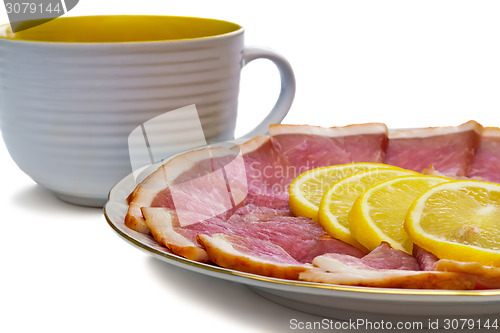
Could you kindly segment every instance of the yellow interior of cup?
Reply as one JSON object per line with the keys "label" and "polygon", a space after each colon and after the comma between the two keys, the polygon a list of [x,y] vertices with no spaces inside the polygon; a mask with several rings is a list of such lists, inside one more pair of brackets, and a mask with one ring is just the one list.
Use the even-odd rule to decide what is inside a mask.
{"label": "yellow interior of cup", "polygon": [[13,34],[9,24],[0,27],[0,38],[15,40],[46,42],[77,43],[103,43],[168,41],[207,38],[232,33],[243,28],[235,23],[213,19],[191,17],[169,16],[125,15],[107,16],[60,17],[43,24]]}

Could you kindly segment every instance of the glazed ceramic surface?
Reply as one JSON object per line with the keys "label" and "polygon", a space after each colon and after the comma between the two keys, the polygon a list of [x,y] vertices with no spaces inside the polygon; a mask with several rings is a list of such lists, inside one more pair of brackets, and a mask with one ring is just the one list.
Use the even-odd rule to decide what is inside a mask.
{"label": "glazed ceramic surface", "polygon": [[[234,134],[241,67],[257,58],[268,58],[278,66],[282,80],[282,92],[274,108],[266,119],[254,130],[253,135],[265,133],[269,124],[279,122],[284,118],[293,100],[295,83],[291,67],[285,59],[272,51],[244,47],[242,27],[233,23],[207,19],[155,16],[104,16],[84,18],[59,18],[35,28],[13,35],[8,25],[0,26],[0,105],[1,131],[9,153],[20,168],[34,180],[64,200],[83,205],[102,206],[112,185],[132,171],[129,155],[128,137],[134,129],[151,119],[172,110],[195,104],[206,141],[211,142],[233,139]],[[196,122],[187,121],[181,113],[169,121],[176,123],[175,132],[157,128],[157,142],[176,142],[189,145]],[[192,27],[191,35],[171,35],[170,30],[180,31],[183,26]]]}

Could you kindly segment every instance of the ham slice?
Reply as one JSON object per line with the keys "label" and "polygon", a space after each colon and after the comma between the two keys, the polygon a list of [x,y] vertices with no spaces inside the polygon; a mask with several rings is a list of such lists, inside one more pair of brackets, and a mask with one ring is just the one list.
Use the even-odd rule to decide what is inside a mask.
{"label": "ham slice", "polygon": [[243,215],[249,214],[256,215],[262,215],[263,217],[270,216],[292,216],[291,210],[287,209],[276,209],[268,207],[253,205],[255,204],[248,204],[246,205],[241,207],[236,210],[235,210],[234,214]]}
{"label": "ham slice", "polygon": [[461,177],[466,176],[469,172],[475,152],[478,146],[482,129],[481,125],[473,120],[456,127],[445,127],[425,128],[410,130],[401,130],[390,133],[389,138],[389,143],[387,149],[385,163],[397,166],[406,169],[421,172],[425,169],[432,169],[440,174],[452,177]]}
{"label": "ham slice", "polygon": [[287,216],[271,216],[267,217],[247,215],[238,215],[234,214],[228,221],[228,225],[230,225],[230,233],[259,239],[268,241],[281,247],[292,257],[297,260],[302,259],[311,249],[315,247],[321,236],[325,234],[324,230],[320,225],[308,218]]}
{"label": "ham slice", "polygon": [[244,159],[248,189],[248,194],[245,202],[260,206],[269,207],[279,209],[288,209],[288,189],[291,182],[295,176],[294,169],[282,155],[273,148],[270,138],[266,136],[258,136],[253,139],[241,145],[240,146]]}
{"label": "ham slice", "polygon": [[197,243],[193,241],[193,236],[196,237],[196,234],[189,235],[176,232],[175,229],[179,227],[177,222],[174,218],[174,215],[165,208],[159,208],[143,207],[142,210],[147,226],[151,231],[152,235],[156,241],[166,247],[174,253],[191,260],[201,262],[209,262],[209,259],[205,251]]}
{"label": "ham slice", "polygon": [[338,284],[361,286],[394,288],[446,289],[473,289],[477,277],[457,273],[453,273],[421,271],[417,259],[405,252],[393,249],[388,243],[384,242],[368,254],[361,258],[340,254],[326,254],[316,257],[313,261],[315,269],[309,270],[300,274],[300,279],[305,281]]}
{"label": "ham slice", "polygon": [[435,270],[435,265],[436,263],[439,259],[433,254],[419,247],[418,245],[414,244],[413,247],[413,255],[417,260],[422,270],[426,271],[430,271]]}
{"label": "ham slice", "polygon": [[417,260],[412,256],[402,251],[392,248],[388,242],[382,242],[378,247],[373,250],[367,255],[360,259],[360,262],[373,268],[378,269],[388,269],[411,270],[420,270],[420,266]]}
{"label": "ham slice", "polygon": [[[230,149],[219,147],[194,150],[179,155],[169,160],[155,171],[136,187],[134,191],[128,196],[129,208],[124,222],[129,228],[146,234],[150,232],[142,215],[141,207],[165,207],[171,209],[177,209],[185,213],[192,212],[199,212],[197,217],[192,214],[184,216],[195,220],[190,221],[186,220],[186,224],[221,214],[228,215],[244,201],[247,192],[244,165],[238,146]],[[231,179],[229,188],[227,178]]]}
{"label": "ham slice", "polygon": [[445,272],[412,271],[406,270],[374,268],[359,261],[347,260],[343,257],[337,255],[325,254],[314,259],[313,263],[316,268],[300,273],[299,279],[304,281],[324,283],[357,286],[391,288],[426,289],[456,289],[461,290],[474,288],[476,278],[470,275],[464,274]]}
{"label": "ham slice", "polygon": [[129,208],[125,220],[125,225],[134,230],[143,233],[149,233],[149,230],[142,215],[141,208],[150,206],[158,195],[163,196],[165,204],[173,207],[172,198],[170,192],[162,193],[165,189],[177,179],[182,180],[187,180],[210,173],[209,162],[202,162],[210,158],[207,151],[203,150],[196,150],[181,154],[170,160],[165,164],[161,166],[136,187],[134,191],[128,196]]}
{"label": "ham slice", "polygon": [[312,263],[313,259],[318,256],[328,253],[335,253],[348,255],[353,257],[360,258],[367,254],[355,247],[342,241],[332,238],[327,235],[323,235],[325,236],[320,237],[318,241],[314,247],[310,249],[308,253],[303,257],[299,260],[303,263]]}
{"label": "ham slice", "polygon": [[386,242],[382,242],[380,245],[369,253],[360,256],[347,254],[342,252],[337,253],[329,252],[325,252],[328,258],[337,259],[347,264],[364,268],[369,267],[373,269],[386,269],[409,270],[414,270],[416,271],[421,270],[416,258],[402,251],[394,249]]}
{"label": "ham slice", "polygon": [[210,259],[219,266],[240,271],[272,277],[287,279],[298,279],[299,274],[308,269],[308,266],[297,261],[279,246],[269,241],[261,240],[251,237],[246,237],[235,235],[215,234],[211,236],[203,235],[198,236],[199,241],[203,246],[207,252]]}
{"label": "ham slice", "polygon": [[142,211],[147,225],[156,241],[168,248],[174,253],[192,260],[204,262],[208,261],[207,255],[197,242],[197,235],[210,235],[218,233],[223,233],[229,235],[238,235],[268,241],[280,247],[292,257],[298,260],[306,256],[309,251],[315,247],[320,238],[324,234],[324,230],[318,224],[307,218],[287,216],[262,216],[262,214],[248,214],[244,215],[234,214],[228,220],[214,217],[201,222],[184,226],[180,225],[177,213],[164,207],[143,207]]}
{"label": "ham slice", "polygon": [[328,128],[302,125],[271,125],[269,130],[274,148],[285,157],[294,169],[294,175],[297,176],[306,171],[314,168],[356,162],[371,162],[382,163],[384,158],[388,132],[387,128],[384,124],[375,123],[371,124],[351,125],[343,127],[332,127]]}
{"label": "ham slice", "polygon": [[452,272],[466,274],[477,277],[477,281],[475,289],[500,289],[500,268],[488,266],[484,266],[476,262],[459,262],[450,260],[442,259],[437,262],[435,266],[436,271],[448,272]]}
{"label": "ham slice", "polygon": [[500,183],[500,128],[487,127],[483,131],[478,149],[474,157],[471,169],[468,175],[471,178],[480,180],[484,180],[492,182]]}
{"label": "ham slice", "polygon": [[477,280],[475,288],[478,289],[489,289],[500,288],[500,268],[496,267],[484,266],[476,262],[461,262],[444,259],[440,259],[431,253],[415,245],[414,248],[413,253],[421,265],[422,270],[429,271],[454,272],[455,273],[467,274],[475,277]]}
{"label": "ham slice", "polygon": [[129,207],[124,221],[126,226],[138,232],[146,234],[150,231],[142,215],[141,208],[150,206],[152,202],[158,193],[168,186],[166,171],[167,166],[163,165],[149,176],[140,184],[135,189],[128,197]]}

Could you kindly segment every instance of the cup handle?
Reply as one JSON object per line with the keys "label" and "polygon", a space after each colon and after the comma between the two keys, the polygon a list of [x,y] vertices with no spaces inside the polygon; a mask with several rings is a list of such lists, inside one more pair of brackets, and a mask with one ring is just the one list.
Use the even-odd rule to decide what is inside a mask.
{"label": "cup handle", "polygon": [[254,129],[242,137],[250,138],[259,135],[268,133],[269,125],[281,122],[287,114],[292,104],[294,97],[296,88],[295,77],[292,68],[287,60],[282,56],[270,50],[254,47],[246,47],[244,50],[244,65],[245,65],[256,59],[262,58],[267,59],[273,62],[279,70],[281,82],[281,87],[279,97],[271,111],[262,122],[257,125]]}

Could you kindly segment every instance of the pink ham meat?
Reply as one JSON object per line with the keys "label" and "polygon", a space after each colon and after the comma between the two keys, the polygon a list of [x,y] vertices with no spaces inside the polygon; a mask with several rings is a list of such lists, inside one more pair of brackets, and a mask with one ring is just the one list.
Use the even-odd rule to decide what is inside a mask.
{"label": "pink ham meat", "polygon": [[421,270],[427,271],[431,271],[435,269],[435,265],[436,263],[439,259],[433,254],[419,247],[418,245],[414,244],[413,247],[413,255],[417,260],[421,268]]}
{"label": "pink ham meat", "polygon": [[236,235],[268,241],[280,247],[292,257],[299,260],[306,256],[316,245],[324,231],[318,224],[307,218],[287,216],[274,216],[259,214],[232,215],[228,220],[214,217],[198,223],[181,226],[176,212],[164,207],[143,207],[142,211],[146,222],[155,240],[168,248],[174,253],[192,260],[204,262],[209,261],[206,252],[199,245],[196,240],[199,235],[210,235],[218,233],[223,233],[229,235]]}
{"label": "pink ham meat", "polygon": [[371,124],[351,125],[344,127],[334,127],[328,128],[312,126],[292,125],[270,125],[270,133],[274,148],[285,157],[293,168],[295,176],[314,168],[356,162],[371,162],[380,163],[384,161],[385,150],[387,143],[387,127],[383,124],[375,123]]}
{"label": "pink ham meat", "polygon": [[193,239],[197,236],[197,232],[189,232],[179,233],[174,230],[181,228],[178,221],[175,217],[175,213],[167,208],[157,207],[143,207],[141,209],[146,224],[156,242],[166,247],[175,254],[197,262],[209,262],[209,259],[205,250],[200,247]]}
{"label": "pink ham meat", "polygon": [[417,259],[423,271],[434,271],[451,272],[465,274],[475,277],[477,279],[475,289],[491,289],[500,288],[500,268],[496,267],[484,266],[476,262],[461,262],[444,259],[439,259],[431,253],[415,245],[414,244],[413,254]]}
{"label": "pink ham meat", "polygon": [[219,147],[202,149],[187,152],[169,160],[138,185],[128,198],[129,208],[124,222],[129,228],[142,233],[150,233],[141,212],[141,207],[164,207],[179,211],[179,217],[182,223],[194,223],[214,216],[223,217],[229,217],[235,209],[243,205],[248,191],[245,173],[245,166],[238,146],[228,149]]}
{"label": "pink ham meat", "polygon": [[261,215],[262,217],[279,216],[292,216],[291,210],[287,209],[276,209],[268,207],[261,206],[257,206],[253,204],[246,204],[246,205],[239,208],[234,211],[234,214],[243,215],[249,214],[256,215]]}
{"label": "pink ham meat", "polygon": [[293,168],[283,156],[273,148],[270,138],[266,136],[258,136],[253,139],[241,145],[240,148],[243,154],[248,188],[248,193],[245,202],[259,206],[269,207],[277,209],[288,209],[288,189],[291,182],[294,178],[294,172]]}
{"label": "pink ham meat", "polygon": [[343,253],[327,253],[329,258],[337,259],[352,266],[369,267],[373,269],[384,269],[407,270],[412,270],[416,271],[421,270],[416,258],[404,252],[394,249],[386,242],[382,242],[379,246],[369,253],[360,257],[357,256],[347,255]]}
{"label": "pink ham meat", "polygon": [[403,252],[393,249],[387,244],[383,244],[362,258],[338,254],[326,254],[316,257],[313,261],[314,268],[301,273],[298,278],[303,281],[358,286],[394,288],[427,289],[473,289],[477,278],[470,275],[452,272],[421,271],[415,258]]}
{"label": "pink ham meat", "polygon": [[246,237],[235,235],[216,234],[209,236],[202,234],[198,236],[200,242],[206,250],[211,260],[218,265],[223,267],[245,272],[278,278],[291,279],[298,279],[299,274],[308,269],[307,264],[302,264],[292,257],[279,246],[271,242],[250,237]]}
{"label": "pink ham meat", "polygon": [[470,172],[468,174],[469,177],[474,179],[490,181],[491,182],[500,183],[500,128],[487,127],[483,131],[478,149],[475,155]]}
{"label": "pink ham meat", "polygon": [[475,277],[465,274],[446,272],[413,271],[389,269],[374,269],[367,265],[347,263],[328,254],[314,258],[313,264],[317,267],[300,273],[299,279],[304,281],[322,283],[336,284],[356,286],[388,288],[427,289],[444,289],[467,290],[473,289],[475,284]]}
{"label": "pink ham meat", "polygon": [[339,240],[332,238],[327,235],[323,235],[318,241],[314,247],[310,249],[306,255],[299,260],[303,263],[312,263],[313,259],[318,256],[328,253],[336,253],[343,254],[355,257],[360,258],[366,255],[366,253],[351,245]]}
{"label": "pink ham meat", "polygon": [[441,174],[452,177],[465,177],[469,172],[475,152],[478,146],[482,129],[481,125],[472,120],[457,127],[447,127],[425,128],[410,130],[401,130],[390,133],[389,138],[389,143],[387,149],[385,163],[414,171],[421,172],[425,169],[431,169],[436,171]]}
{"label": "pink ham meat", "polygon": [[387,269],[410,270],[420,270],[420,266],[417,260],[412,256],[404,252],[394,249],[386,242],[382,242],[380,245],[368,254],[361,258],[360,262],[373,268],[378,269]]}
{"label": "pink ham meat", "polygon": [[[129,208],[125,218],[125,225],[134,230],[146,234],[150,232],[142,215],[141,207],[162,206],[173,208],[174,205],[170,187],[173,184],[181,184],[205,176],[209,177],[213,170],[211,160],[212,155],[218,156],[218,154],[225,156],[228,152],[224,150],[218,150],[211,153],[209,150],[204,149],[187,152],[169,160],[150,175],[134,189],[128,198]],[[212,182],[216,177],[212,176]],[[227,203],[226,199],[223,203]]]}
{"label": "pink ham meat", "polygon": [[[298,279],[300,273],[306,271],[312,267],[308,262],[307,257],[311,257],[313,252],[319,255],[326,253],[348,253],[359,257],[363,255],[360,251],[349,245],[337,240],[326,237],[322,237],[320,241],[316,243],[322,245],[313,247],[301,261],[296,259],[302,255],[292,254],[289,247],[286,252],[284,246],[278,244],[274,238],[260,238],[249,236],[245,237],[240,235],[231,235],[220,233],[209,236],[204,234],[198,235],[198,240],[206,251],[211,261],[223,267],[255,274],[278,278],[294,279]],[[294,245],[301,246],[301,240]],[[342,255],[347,258],[351,256],[347,254]],[[351,257],[355,260],[357,257]]]}

